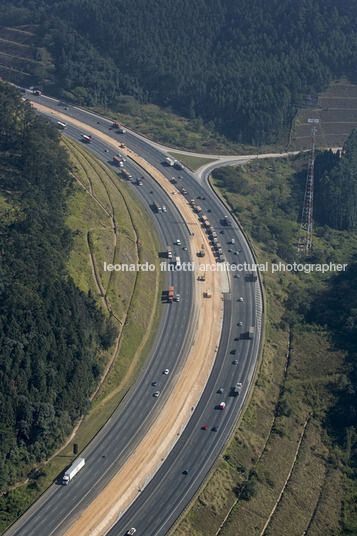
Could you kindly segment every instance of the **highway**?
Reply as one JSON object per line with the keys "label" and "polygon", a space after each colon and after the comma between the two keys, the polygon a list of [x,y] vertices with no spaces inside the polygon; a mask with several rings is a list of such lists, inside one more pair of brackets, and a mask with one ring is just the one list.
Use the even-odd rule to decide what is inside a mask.
{"label": "highway", "polygon": [[[222,449],[234,426],[247,394],[256,366],[260,345],[262,306],[262,300],[259,282],[253,282],[242,272],[239,278],[229,274],[230,291],[224,294],[224,317],[221,342],[215,364],[204,392],[186,428],[169,456],[154,477],[138,495],[137,499],[107,534],[123,535],[132,526],[136,527],[138,536],[165,535],[195,493]],[[164,404],[179,374],[191,343],[194,326],[189,324],[192,314],[192,274],[188,272],[170,273],[168,280],[182,296],[182,301],[165,307],[162,324],[145,368],[121,406],[101,432],[82,454],[86,459],[86,465],[69,486],[53,485],[44,495],[6,534],[21,536],[46,536],[63,534],[73,521],[107,483],[128,458],[146,432]],[[241,232],[234,222],[231,228],[222,223],[226,210],[204,181],[198,182],[190,172],[167,167],[162,164],[166,155],[133,133],[117,134],[109,130],[110,122],[83,111],[71,107],[66,111],[55,101],[41,96],[41,103],[86,123],[89,129],[95,128],[125,143],[130,149],[144,158],[168,177],[174,176],[188,191],[188,199],[201,197],[200,205],[217,231],[226,260],[232,263],[255,263],[250,250]],[[189,260],[188,253],[182,248],[190,239],[182,219],[167,195],[149,176],[142,186],[132,186],[146,205],[155,222],[163,247],[170,244],[182,261]],[[103,160],[110,162],[114,152],[94,135],[94,142],[87,147]],[[167,206],[167,214],[154,214],[150,208],[154,199]],[[82,132],[72,126],[68,126],[65,134],[79,141]],[[243,383],[242,391],[238,397],[231,396],[231,389],[238,381]],[[252,325],[257,333],[252,341],[241,337]],[[125,166],[135,177],[142,174],[129,160]],[[228,404],[223,411],[216,408],[222,400]],[[156,400],[152,395],[154,390],[160,390],[162,395]],[[163,368],[170,368],[169,376],[163,375]],[[178,237],[182,246],[172,246]],[[153,388],[150,383],[158,380],[158,386]],[[217,394],[218,388],[223,388],[223,394]],[[183,475],[184,469],[189,469],[189,474]],[[168,333],[172,343],[168,345]],[[207,423],[208,430],[201,429]],[[233,237],[236,244],[230,244]]]}

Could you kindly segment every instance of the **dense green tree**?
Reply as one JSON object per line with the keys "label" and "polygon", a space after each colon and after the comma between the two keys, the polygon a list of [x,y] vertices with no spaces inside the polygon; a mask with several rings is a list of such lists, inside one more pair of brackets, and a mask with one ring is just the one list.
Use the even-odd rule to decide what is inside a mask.
{"label": "dense green tree", "polygon": [[4,489],[20,477],[27,466],[48,456],[70,432],[75,422],[89,407],[88,398],[94,390],[101,372],[98,353],[112,344],[116,335],[116,330],[111,321],[105,317],[92,298],[79,290],[67,273],[64,260],[71,250],[72,236],[65,224],[67,198],[71,187],[71,181],[66,153],[59,143],[58,130],[42,118],[37,117],[27,104],[22,102],[16,90],[9,85],[0,84],[0,189],[17,217],[0,222],[0,249],[2,253],[0,271],[0,488]]}

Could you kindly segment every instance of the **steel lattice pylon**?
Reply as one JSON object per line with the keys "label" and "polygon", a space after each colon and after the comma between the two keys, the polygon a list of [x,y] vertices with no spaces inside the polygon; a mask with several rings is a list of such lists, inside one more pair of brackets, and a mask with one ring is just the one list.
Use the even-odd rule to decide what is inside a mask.
{"label": "steel lattice pylon", "polygon": [[315,143],[315,137],[317,130],[315,124],[319,123],[319,119],[308,119],[308,123],[312,123],[311,134],[311,151],[308,168],[303,206],[298,244],[298,252],[307,255],[311,252],[312,248],[313,224],[313,202],[314,180]]}

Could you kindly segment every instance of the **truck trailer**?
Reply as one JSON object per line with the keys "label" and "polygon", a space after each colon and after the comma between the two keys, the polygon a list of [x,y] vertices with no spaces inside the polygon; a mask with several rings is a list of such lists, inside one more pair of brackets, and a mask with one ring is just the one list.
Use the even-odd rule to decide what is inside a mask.
{"label": "truck trailer", "polygon": [[77,458],[70,467],[65,473],[63,477],[62,484],[65,485],[69,485],[70,482],[79,471],[84,467],[85,463],[85,459],[83,458]]}
{"label": "truck trailer", "polygon": [[153,204],[155,209],[157,213],[162,213],[162,208],[160,204],[157,202],[155,200]]}
{"label": "truck trailer", "polygon": [[174,286],[169,286],[168,295],[168,299],[169,303],[172,303],[174,298]]}
{"label": "truck trailer", "polygon": [[113,158],[113,163],[118,166],[121,167],[125,166],[124,165],[123,159],[117,155],[114,155]]}

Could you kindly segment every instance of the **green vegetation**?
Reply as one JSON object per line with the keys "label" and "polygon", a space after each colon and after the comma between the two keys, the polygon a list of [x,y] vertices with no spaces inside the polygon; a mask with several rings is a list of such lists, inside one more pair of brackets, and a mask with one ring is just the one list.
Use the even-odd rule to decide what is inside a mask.
{"label": "green vegetation", "polygon": [[0,416],[1,437],[0,446],[0,489],[4,490],[22,477],[31,466],[43,460],[62,443],[78,419],[89,407],[88,400],[100,377],[102,366],[100,355],[113,345],[117,332],[114,323],[102,313],[91,296],[82,292],[70,277],[64,260],[70,253],[72,246],[72,234],[65,224],[66,206],[72,183],[66,153],[60,145],[58,131],[46,121],[37,117],[29,106],[23,103],[14,89],[2,83],[0,89],[1,110],[0,145],[1,171],[1,191],[9,218],[5,217],[1,224],[2,252],[1,267],[0,344],[1,365],[0,370],[1,393]]}
{"label": "green vegetation", "polygon": [[[277,0],[263,0],[253,4],[247,0],[236,2],[229,0],[198,0],[194,3],[157,0],[148,7],[144,0],[106,1],[61,0],[54,2],[38,1],[35,9],[23,0],[2,1],[5,7],[0,18],[0,26],[5,27],[36,23],[36,45],[42,52],[39,63],[32,65],[29,61],[27,68],[35,83],[43,84],[46,90],[84,105],[114,106],[127,94],[141,102],[149,102],[168,107],[186,117],[202,121],[208,130],[218,132],[230,139],[260,146],[268,142],[277,142],[288,130],[292,119],[304,93],[316,93],[326,88],[332,79],[345,75],[353,77],[356,60],[356,15],[347,2],[309,0],[285,3]],[[13,72],[13,78],[19,80],[22,72]]]}
{"label": "green vegetation", "polygon": [[[4,489],[8,491],[0,497],[0,532],[6,529],[52,482],[73,459],[73,443],[78,443],[80,452],[112,414],[133,382],[144,361],[151,346],[161,314],[161,306],[154,307],[162,280],[158,282],[158,272],[140,273],[138,278],[131,272],[103,272],[103,262],[143,262],[156,263],[159,246],[154,229],[146,210],[119,176],[85,150],[82,145],[63,138],[70,158],[70,164],[60,144],[58,131],[41,120],[37,126],[36,135],[44,128],[45,143],[40,135],[37,142],[39,147],[49,145],[54,136],[58,150],[55,154],[45,151],[36,158],[37,153],[32,153],[37,164],[61,158],[65,166],[66,188],[61,205],[61,196],[53,192],[57,209],[70,244],[60,258],[65,281],[69,280],[84,301],[88,300],[98,318],[103,320],[113,332],[108,332],[118,343],[105,350],[95,343],[95,333],[101,331],[85,317],[92,332],[93,349],[83,345],[83,352],[96,359],[98,372],[85,401],[85,416],[74,437],[57,455],[44,465],[42,461],[66,440],[80,414],[62,431],[55,422],[56,442],[53,446],[47,443],[52,438],[48,434],[43,442],[49,449],[39,458],[28,456],[22,466],[11,468],[13,444],[9,455],[1,458],[2,467],[12,478]],[[28,188],[23,192],[23,183],[19,181],[19,187],[9,189],[10,183],[1,181],[0,214],[8,227],[23,220],[23,200]],[[43,225],[52,226],[52,214],[56,217],[56,211],[39,196],[40,207],[47,208]],[[8,167],[9,161],[17,161],[9,149],[2,177],[19,176],[17,169]],[[111,367],[93,402],[89,402],[89,398],[110,363]],[[17,124],[15,115],[12,124],[8,124],[4,113],[2,117],[5,132],[10,134]],[[0,89],[9,91],[4,104],[10,96],[17,102],[17,92],[3,84]],[[29,110],[28,120],[33,120],[33,114],[28,105],[19,104],[18,115],[24,109]],[[32,133],[23,129],[23,140],[32,140]],[[81,336],[81,331],[77,327],[74,310],[70,318]],[[49,260],[41,249],[41,259],[47,265]],[[46,172],[50,173],[54,170],[49,163]],[[47,181],[48,189],[54,188],[51,181]],[[46,333],[43,338],[47,349],[46,337],[52,335]],[[11,482],[17,482],[21,477],[22,481],[12,487]],[[66,336],[67,323],[61,333]],[[53,173],[53,180],[58,181],[58,175]],[[36,207],[34,200],[29,197],[29,202]],[[22,441],[22,456],[26,444]],[[64,347],[63,364],[67,354]],[[58,252],[54,247],[53,251],[57,259]],[[10,114],[13,108],[7,106]]]}
{"label": "green vegetation", "polygon": [[[346,272],[322,274],[315,273],[267,272],[262,274],[266,299],[266,338],[259,370],[249,405],[222,458],[187,515],[172,532],[176,536],[260,536],[265,526],[264,536],[288,534],[298,536],[306,532],[312,536],[341,536],[356,533],[356,409],[357,273],[357,234],[315,224],[314,253],[302,262],[314,263],[323,262],[349,263]],[[297,262],[296,246],[308,160],[308,154],[295,157],[252,162],[237,168],[222,168],[214,172],[213,181],[251,238],[259,262]],[[331,170],[331,155],[327,153],[319,158],[318,172],[323,176]],[[350,170],[348,162],[355,162],[352,157],[343,163],[343,156],[335,166],[341,165],[347,174]],[[350,189],[351,203],[356,201],[356,194]],[[351,148],[354,133],[346,145]],[[316,192],[316,203],[320,202],[320,193]]]}

